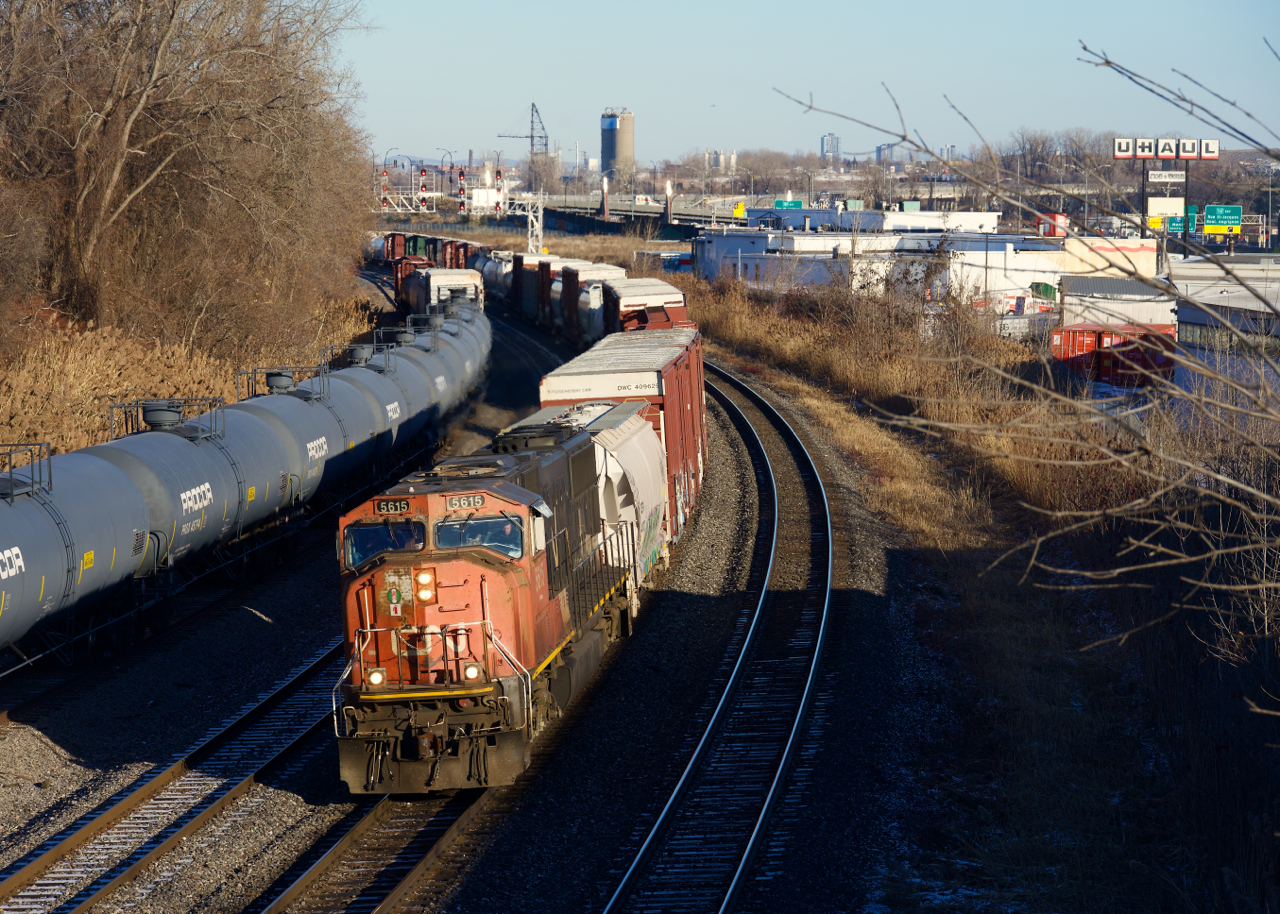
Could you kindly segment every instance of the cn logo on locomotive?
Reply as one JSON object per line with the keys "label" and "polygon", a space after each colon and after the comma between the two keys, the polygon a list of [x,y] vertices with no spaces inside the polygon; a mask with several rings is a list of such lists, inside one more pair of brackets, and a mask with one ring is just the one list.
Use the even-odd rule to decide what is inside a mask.
{"label": "cn logo on locomotive", "polygon": [[25,570],[25,565],[19,548],[15,546],[0,553],[0,580],[4,580],[14,576]]}
{"label": "cn logo on locomotive", "polygon": [[210,484],[207,482],[199,486],[184,492],[180,496],[184,515],[198,511],[212,504],[213,498]]}

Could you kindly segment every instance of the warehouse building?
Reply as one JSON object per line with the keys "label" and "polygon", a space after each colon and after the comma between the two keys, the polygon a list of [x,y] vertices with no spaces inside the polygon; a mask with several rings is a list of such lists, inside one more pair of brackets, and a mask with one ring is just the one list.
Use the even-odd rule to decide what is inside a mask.
{"label": "warehouse building", "polygon": [[925,301],[937,301],[949,293],[973,300],[978,305],[990,304],[1002,313],[1057,308],[1058,286],[1064,276],[1125,276],[1124,268],[1131,267],[1147,277],[1155,274],[1158,242],[1153,239],[1057,238],[978,232],[871,232],[727,230],[705,232],[693,242],[694,271],[706,279],[730,278],[758,288],[789,288],[807,284],[845,283],[864,288],[890,284],[909,290],[915,288]]}
{"label": "warehouse building", "polygon": [[1169,280],[1178,292],[1178,338],[1180,342],[1234,349],[1236,338],[1224,325],[1229,324],[1242,334],[1264,340],[1271,346],[1280,333],[1280,255],[1220,255],[1217,260],[1234,274],[1234,279],[1210,258],[1192,257],[1171,264]]}
{"label": "warehouse building", "polygon": [[1108,276],[1084,275],[1067,275],[1062,277],[1059,285],[1063,325],[1091,323],[1109,326],[1132,324],[1166,325],[1174,322],[1178,311],[1175,297],[1161,292],[1139,279]]}

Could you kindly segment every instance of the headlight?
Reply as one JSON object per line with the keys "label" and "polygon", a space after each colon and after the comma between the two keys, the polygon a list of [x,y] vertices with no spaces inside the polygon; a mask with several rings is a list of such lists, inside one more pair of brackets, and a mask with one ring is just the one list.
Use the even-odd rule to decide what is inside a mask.
{"label": "headlight", "polygon": [[418,590],[417,596],[420,601],[427,602],[431,601],[434,596],[434,591],[430,588],[425,587]]}
{"label": "headlight", "polygon": [[369,671],[367,678],[368,683],[373,686],[380,686],[386,682],[386,673],[384,668],[376,668]]}
{"label": "headlight", "polygon": [[423,571],[418,573],[416,579],[418,584],[425,585],[430,584],[433,579],[433,575],[428,571]]}
{"label": "headlight", "polygon": [[474,680],[480,677],[481,673],[481,666],[476,663],[469,663],[464,665],[464,675],[467,680]]}

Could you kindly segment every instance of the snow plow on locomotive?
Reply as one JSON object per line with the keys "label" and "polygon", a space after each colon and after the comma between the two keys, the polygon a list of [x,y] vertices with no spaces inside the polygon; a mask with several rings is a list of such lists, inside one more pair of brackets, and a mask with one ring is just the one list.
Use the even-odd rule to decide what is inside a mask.
{"label": "snow plow on locomotive", "polygon": [[[619,335],[610,348],[634,349],[640,361],[657,366],[655,386],[666,377],[671,392],[658,404],[650,397],[551,405],[501,432],[490,446],[470,456],[449,458],[359,506],[340,521],[344,627],[350,659],[334,697],[341,777],[354,794],[407,793],[509,784],[527,767],[530,745],[598,670],[608,646],[629,631],[637,610],[639,588],[666,554],[685,517],[672,515],[670,492],[689,471],[672,463],[665,434],[677,416],[703,410],[702,389],[670,383],[672,362],[690,376],[702,377],[698,331],[686,330],[688,345],[657,347],[641,333]],[[699,443],[689,442],[700,469],[705,431],[698,422]],[[635,375],[635,360],[619,359]]]}

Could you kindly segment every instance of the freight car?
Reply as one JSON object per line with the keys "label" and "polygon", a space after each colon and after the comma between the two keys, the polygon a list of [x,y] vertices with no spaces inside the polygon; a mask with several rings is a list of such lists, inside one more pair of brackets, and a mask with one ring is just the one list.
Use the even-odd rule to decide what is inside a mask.
{"label": "freight car", "polygon": [[469,269],[428,268],[415,270],[404,282],[404,303],[412,313],[421,315],[428,314],[431,308],[453,303],[467,303],[483,307],[485,296],[483,279],[479,272]]}
{"label": "freight car", "polygon": [[1052,354],[1057,362],[1091,380],[1118,387],[1142,387],[1158,377],[1169,379],[1173,377],[1175,362],[1173,357],[1175,326],[1170,324],[1109,326],[1093,323],[1079,323],[1053,328],[1051,341]]}
{"label": "freight car", "polygon": [[112,407],[113,435],[108,443],[50,457],[47,446],[11,450],[10,460],[36,458],[25,466],[6,469],[0,491],[0,644],[16,642],[38,622],[70,612],[134,579],[172,571],[325,494],[333,494],[460,405],[486,369],[492,340],[488,320],[478,307],[451,304],[430,317],[429,333],[399,332],[396,346],[351,346],[351,366],[338,370],[256,369],[242,373],[246,397],[231,406],[214,399],[137,401]]}
{"label": "freight car", "polygon": [[[687,488],[687,453],[668,463],[680,416],[691,431],[678,437],[700,466],[705,435],[700,339],[687,328],[683,344],[638,333],[615,335],[576,359],[659,365],[659,394],[597,398],[589,390],[572,405],[549,406],[501,432],[490,446],[469,457],[450,458],[360,505],[340,520],[344,628],[349,661],[339,684],[342,704],[334,709],[341,777],[354,794],[416,793],[511,783],[528,766],[530,746],[598,669],[609,644],[629,632],[636,614],[638,587],[666,557],[669,542],[682,528],[697,488]],[[689,492],[676,517],[670,493],[683,486]]]}

